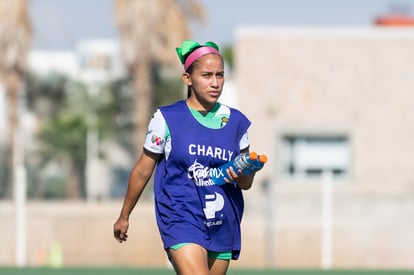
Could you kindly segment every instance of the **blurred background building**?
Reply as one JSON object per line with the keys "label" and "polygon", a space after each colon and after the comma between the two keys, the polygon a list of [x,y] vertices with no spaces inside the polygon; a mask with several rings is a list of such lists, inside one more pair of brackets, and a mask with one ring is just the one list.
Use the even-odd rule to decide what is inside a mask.
{"label": "blurred background building", "polygon": [[[238,30],[235,49],[237,64],[235,68],[241,97],[241,107],[254,121],[250,135],[258,151],[269,153],[268,169],[257,175],[257,184],[266,183],[263,188],[272,194],[268,200],[257,204],[253,192],[247,194],[249,204],[248,211],[257,210],[256,216],[267,207],[272,208],[270,231],[273,237],[268,236],[261,242],[271,247],[273,258],[269,261],[283,267],[314,266],[326,259],[336,267],[345,268],[355,267],[376,268],[412,268],[413,248],[408,244],[414,241],[410,236],[414,223],[408,218],[414,211],[414,168],[411,159],[414,147],[411,137],[412,125],[411,92],[414,82],[409,69],[413,65],[414,29],[352,28],[245,28]],[[325,179],[330,182],[332,190],[325,190]],[[258,257],[263,260],[269,254],[264,254]]]}

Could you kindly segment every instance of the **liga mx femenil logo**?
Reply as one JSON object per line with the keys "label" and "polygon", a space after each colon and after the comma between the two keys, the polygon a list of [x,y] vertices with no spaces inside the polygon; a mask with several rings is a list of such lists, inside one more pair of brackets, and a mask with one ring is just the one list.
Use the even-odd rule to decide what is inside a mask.
{"label": "liga mx femenil logo", "polygon": [[156,135],[152,135],[151,140],[152,143],[157,145],[158,146],[163,144],[164,143],[164,139],[161,137]]}

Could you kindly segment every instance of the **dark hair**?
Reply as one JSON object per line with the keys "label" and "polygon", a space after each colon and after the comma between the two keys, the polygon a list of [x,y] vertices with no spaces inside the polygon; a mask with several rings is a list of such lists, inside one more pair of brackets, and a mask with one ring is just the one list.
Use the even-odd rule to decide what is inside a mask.
{"label": "dark hair", "polygon": [[[186,73],[188,73],[190,76],[194,70],[195,66],[197,65],[199,61],[197,60],[195,61],[187,68]],[[191,95],[191,86],[187,86],[187,97],[188,99]]]}

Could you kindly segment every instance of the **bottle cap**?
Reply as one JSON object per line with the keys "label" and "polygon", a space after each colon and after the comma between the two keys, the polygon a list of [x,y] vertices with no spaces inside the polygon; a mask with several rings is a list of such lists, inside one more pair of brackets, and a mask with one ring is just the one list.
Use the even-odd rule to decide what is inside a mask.
{"label": "bottle cap", "polygon": [[264,163],[265,163],[269,160],[268,159],[266,155],[260,155],[259,158],[259,162]]}
{"label": "bottle cap", "polygon": [[251,160],[257,160],[259,156],[258,155],[256,152],[250,152],[249,157]]}

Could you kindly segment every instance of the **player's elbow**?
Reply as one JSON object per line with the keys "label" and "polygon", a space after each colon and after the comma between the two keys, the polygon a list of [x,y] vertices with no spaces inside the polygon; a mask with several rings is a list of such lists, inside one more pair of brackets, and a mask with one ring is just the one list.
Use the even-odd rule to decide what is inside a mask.
{"label": "player's elbow", "polygon": [[239,179],[238,184],[239,188],[241,188],[243,190],[249,190],[252,186],[255,174],[256,173],[254,173],[247,175],[248,174],[243,174]]}
{"label": "player's elbow", "polygon": [[239,187],[243,190],[249,190],[252,186],[252,184],[241,184],[243,185],[239,184]]}
{"label": "player's elbow", "polygon": [[252,186],[253,181],[251,180],[246,180],[238,183],[239,188],[241,188],[243,190],[249,190]]}

